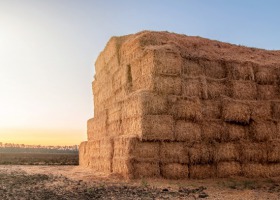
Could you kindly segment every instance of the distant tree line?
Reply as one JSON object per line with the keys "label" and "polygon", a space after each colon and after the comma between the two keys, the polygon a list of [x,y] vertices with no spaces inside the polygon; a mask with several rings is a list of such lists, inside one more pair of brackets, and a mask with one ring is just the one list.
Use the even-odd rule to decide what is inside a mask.
{"label": "distant tree line", "polygon": [[77,154],[78,152],[78,145],[66,146],[50,146],[32,145],[17,144],[9,143],[4,143],[0,142],[0,153],[55,153],[64,154],[62,153],[70,154]]}

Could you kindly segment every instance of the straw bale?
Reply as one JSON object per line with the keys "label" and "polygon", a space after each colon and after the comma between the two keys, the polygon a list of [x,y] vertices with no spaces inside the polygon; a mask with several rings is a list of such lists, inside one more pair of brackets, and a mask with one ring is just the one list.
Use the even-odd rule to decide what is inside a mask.
{"label": "straw bale", "polygon": [[267,144],[268,150],[268,162],[279,162],[280,164],[280,140],[272,140],[274,141],[269,141],[268,146]]}
{"label": "straw bale", "polygon": [[169,163],[167,164],[162,164],[160,167],[161,171],[161,175],[165,178],[170,179],[187,179],[188,177],[188,165],[176,163]]}
{"label": "straw bale", "polygon": [[222,108],[221,103],[220,101],[207,100],[203,100],[205,101],[202,101],[202,112],[203,118],[208,119],[217,119],[221,118],[221,112]]}
{"label": "straw bale", "polygon": [[195,144],[191,147],[189,149],[189,161],[190,163],[195,165],[196,164],[206,164],[213,163],[214,159],[214,152],[215,150],[213,145],[212,144],[200,143],[199,144]]}
{"label": "straw bale", "polygon": [[215,149],[214,159],[216,162],[227,161],[239,161],[240,159],[240,148],[239,144],[231,143],[221,143],[216,145],[216,151]]}
{"label": "straw bale", "polygon": [[204,91],[203,84],[200,77],[187,77],[189,78],[185,78],[183,85],[183,95],[189,97],[196,97],[203,98],[204,96]]}
{"label": "straw bale", "polygon": [[112,172],[115,174],[121,175],[125,178],[133,178],[133,171],[132,160],[130,159],[115,157],[113,157],[112,162]]}
{"label": "straw bale", "polygon": [[102,172],[106,174],[110,174],[112,171],[112,160],[110,159],[100,159],[98,160],[94,160],[92,165],[90,167],[99,172]]}
{"label": "straw bale", "polygon": [[121,116],[122,112],[121,104],[116,103],[115,105],[114,103],[114,106],[109,108],[108,110],[107,108],[107,124],[109,124],[113,122],[119,121],[121,120]]}
{"label": "straw bale", "polygon": [[121,117],[123,119],[135,117],[137,117],[141,116],[142,112],[141,114],[142,110],[141,101],[138,95],[137,94],[135,95],[129,96],[129,98],[128,98],[123,101]]}
{"label": "straw bale", "polygon": [[160,150],[160,159],[161,163],[180,163],[185,164],[189,162],[188,155],[188,151],[183,142],[163,142],[165,143],[161,143]]}
{"label": "straw bale", "polygon": [[175,139],[174,132],[174,127],[175,123],[173,117],[170,115],[147,115],[143,117],[143,122],[142,126],[143,130],[142,132],[141,139],[146,140],[152,141],[155,140],[164,140],[171,141]]}
{"label": "straw bale", "polygon": [[228,63],[228,76],[230,79],[237,80],[254,80],[254,75],[253,68],[251,63],[235,63],[231,62],[233,63]]}
{"label": "straw bale", "polygon": [[248,127],[246,126],[230,123],[225,123],[227,132],[226,138],[223,138],[223,140],[228,141],[237,141],[242,139],[247,138],[248,132]]}
{"label": "straw bale", "polygon": [[105,124],[107,120],[108,119],[104,119],[101,117],[96,117],[88,120],[87,125],[87,132],[88,140],[92,140],[97,139],[103,137],[107,134],[107,129]]}
{"label": "straw bale", "polygon": [[217,177],[222,177],[220,178],[235,176],[239,176],[241,173],[241,164],[238,162],[219,162],[217,165]]}
{"label": "straw bale", "polygon": [[195,179],[203,179],[216,177],[216,175],[217,171],[215,166],[213,165],[191,165],[189,168],[189,170],[190,178]]}
{"label": "straw bale", "polygon": [[132,159],[122,158],[113,158],[112,172],[115,174],[117,174],[121,175],[125,178],[133,179],[134,178],[144,178],[148,177],[150,178],[155,177],[159,177],[160,176],[160,172],[159,163],[157,162],[138,162]]}
{"label": "straw bale", "polygon": [[251,119],[256,120],[254,121],[259,121],[268,120],[272,118],[272,112],[271,105],[270,101],[253,101],[255,102],[250,102],[251,115]]}
{"label": "straw bale", "polygon": [[263,121],[257,122],[253,121],[250,125],[250,134],[251,138],[255,141],[266,141],[271,139],[275,139],[277,136],[277,128],[275,123],[271,121]]}
{"label": "straw bale", "polygon": [[133,118],[128,118],[122,119],[121,123],[122,127],[121,128],[122,130],[124,135],[142,135],[143,131],[142,122],[144,120],[140,117],[135,117]]}
{"label": "straw bale", "polygon": [[201,136],[203,141],[221,141],[222,138],[225,137],[226,132],[224,124],[225,123],[221,120],[204,120],[206,121],[202,122],[202,131]]}
{"label": "straw bale", "polygon": [[102,139],[101,139],[99,144],[100,146],[100,152],[99,152],[101,160],[102,159],[106,159],[104,160],[108,159],[108,160],[112,159],[114,150],[113,148],[114,148],[113,144],[113,140],[109,138],[104,138]]}
{"label": "straw bale", "polygon": [[183,62],[183,74],[187,75],[188,76],[199,76],[204,75],[204,70],[203,66],[200,65],[197,60],[184,59]]}
{"label": "straw bale", "polygon": [[160,177],[160,170],[159,163],[157,162],[134,162],[133,165],[133,178],[147,178]]}
{"label": "straw bale", "polygon": [[182,63],[183,62],[179,52],[178,52],[174,49],[168,51],[165,47],[164,49],[158,49],[155,53],[154,61],[155,65],[155,69],[156,73],[161,74],[179,74],[181,73]]}
{"label": "straw bale", "polygon": [[185,121],[183,120],[178,120],[177,122],[176,120],[175,131],[175,139],[178,141],[185,141],[190,143],[193,142],[197,142],[201,141],[201,127],[197,123]]}
{"label": "straw bale", "polygon": [[276,119],[280,119],[280,101],[273,101],[272,104],[272,108],[273,118]]}
{"label": "straw bale", "polygon": [[279,93],[278,89],[276,85],[259,85],[257,86],[258,94],[258,99],[263,100],[268,100],[279,99]]}
{"label": "straw bale", "polygon": [[231,99],[224,99],[222,105],[223,106],[222,113],[224,120],[228,122],[233,122],[245,124],[248,124],[250,120],[251,114],[250,106],[240,101],[236,101]]}
{"label": "straw bale", "polygon": [[255,75],[256,82],[259,84],[267,85],[268,84],[272,84],[276,82],[277,78],[277,76],[274,71],[275,71],[275,69],[270,67],[267,67],[259,66]]}
{"label": "straw bale", "polygon": [[111,122],[111,123],[107,125],[107,136],[113,137],[118,136],[122,134],[123,134],[122,123],[120,120],[118,121]]}
{"label": "straw bale", "polygon": [[231,96],[236,99],[247,100],[254,100],[256,99],[258,94],[257,92],[257,88],[255,82],[251,81],[247,81],[239,80],[237,81],[231,81],[230,87],[231,89]]}
{"label": "straw bale", "polygon": [[245,141],[241,142],[240,154],[241,162],[244,163],[253,162],[266,163],[267,161],[267,144],[265,143],[256,143],[248,141]]}
{"label": "straw bale", "polygon": [[201,120],[202,116],[202,106],[199,100],[200,99],[189,99],[187,100],[179,100],[174,104],[173,105],[171,109],[171,112],[176,119],[187,119],[195,121],[197,121]]}
{"label": "straw bale", "polygon": [[160,146],[158,142],[141,142],[137,137],[125,136],[121,136],[114,139],[114,157],[123,157],[132,158],[138,161],[146,161],[144,162],[151,161],[159,161],[159,156]]}
{"label": "straw bale", "polygon": [[165,114],[167,111],[167,100],[164,96],[156,94],[149,92],[144,91],[140,93],[140,94],[142,106],[142,111],[144,115],[148,114],[153,115]]}
{"label": "straw bale", "polygon": [[270,174],[270,177],[279,177],[280,175],[280,163],[274,163],[276,164],[271,164],[268,166]]}
{"label": "straw bale", "polygon": [[242,174],[246,177],[255,177],[253,178],[259,177],[266,178],[271,177],[271,173],[269,169],[268,165],[261,164],[257,163],[247,163],[242,165]]}
{"label": "straw bale", "polygon": [[181,79],[178,75],[178,77],[170,76],[155,76],[153,82],[153,90],[159,93],[166,94],[170,94],[181,95],[182,91],[182,86]]}
{"label": "straw bale", "polygon": [[205,73],[205,75],[211,78],[221,79],[226,77],[227,73],[226,68],[224,64],[224,62],[220,61],[208,60],[204,60],[200,59],[199,62],[200,65],[203,66]]}
{"label": "straw bale", "polygon": [[207,82],[207,93],[208,99],[216,99],[221,97],[221,95],[229,95],[229,90],[227,84],[226,79],[209,79],[208,77]]}
{"label": "straw bale", "polygon": [[82,166],[88,166],[88,158],[86,148],[87,141],[83,141],[79,146],[79,165]]}

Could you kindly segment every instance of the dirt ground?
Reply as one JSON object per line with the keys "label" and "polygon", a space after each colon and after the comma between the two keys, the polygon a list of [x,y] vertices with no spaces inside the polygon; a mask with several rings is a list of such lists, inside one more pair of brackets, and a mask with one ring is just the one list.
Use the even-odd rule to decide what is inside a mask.
{"label": "dirt ground", "polygon": [[0,195],[1,199],[15,199],[19,200],[30,199],[36,199],[40,200],[47,199],[58,200],[77,199],[81,200],[86,199],[175,199],[230,199],[235,200],[240,199],[280,199],[280,178],[266,179],[248,179],[240,178],[201,180],[175,180],[155,179],[123,180],[119,177],[110,176],[110,177],[101,174],[95,173],[91,170],[82,168],[78,166],[29,166],[7,165],[0,165]]}

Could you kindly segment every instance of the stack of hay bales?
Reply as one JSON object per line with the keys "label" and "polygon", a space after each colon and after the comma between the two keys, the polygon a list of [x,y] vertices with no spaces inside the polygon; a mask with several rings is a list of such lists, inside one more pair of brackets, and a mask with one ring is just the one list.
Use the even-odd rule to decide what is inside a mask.
{"label": "stack of hay bales", "polygon": [[96,73],[93,83],[94,105],[94,118],[88,120],[88,140],[80,145],[80,165],[90,167],[99,172],[120,174],[127,178],[160,177],[175,179],[223,177],[235,176],[258,177],[280,176],[280,51],[268,51],[232,45],[200,38],[162,32],[149,32],[145,31],[132,35],[112,38],[98,58],[95,65]]}

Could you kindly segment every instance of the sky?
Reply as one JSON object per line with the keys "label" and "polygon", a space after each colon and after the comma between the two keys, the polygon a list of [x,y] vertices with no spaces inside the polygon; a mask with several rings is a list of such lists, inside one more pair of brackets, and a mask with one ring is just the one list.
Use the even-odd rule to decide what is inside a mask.
{"label": "sky", "polygon": [[280,2],[276,0],[226,0],[175,0],[87,0],[0,0],[0,142],[49,145],[74,145],[86,140],[86,121],[94,115],[93,98],[91,90],[91,84],[94,74],[94,63],[98,55],[102,51],[110,37],[134,33],[144,30],[166,31],[195,36],[203,37],[246,46],[275,50],[280,50],[280,14],[279,10]]}

